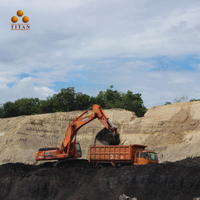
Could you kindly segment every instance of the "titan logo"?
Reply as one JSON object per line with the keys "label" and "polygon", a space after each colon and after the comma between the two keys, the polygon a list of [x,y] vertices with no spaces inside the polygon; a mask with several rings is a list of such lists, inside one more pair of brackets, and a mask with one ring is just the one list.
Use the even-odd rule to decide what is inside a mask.
{"label": "titan logo", "polygon": [[14,23],[11,23],[11,30],[30,30],[30,24],[27,22],[29,22],[29,18],[26,16],[23,17],[22,20],[24,23],[17,23],[18,21],[18,17],[22,17],[23,16],[23,12],[22,10],[18,10],[17,12],[17,16],[13,16],[11,19],[11,21]]}

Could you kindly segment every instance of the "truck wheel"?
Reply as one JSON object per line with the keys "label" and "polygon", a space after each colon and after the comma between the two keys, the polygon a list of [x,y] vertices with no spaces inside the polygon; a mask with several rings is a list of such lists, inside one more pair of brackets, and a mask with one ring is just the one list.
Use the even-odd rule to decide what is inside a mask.
{"label": "truck wheel", "polygon": [[99,168],[99,169],[104,167],[102,166],[104,165],[98,165],[97,168]]}

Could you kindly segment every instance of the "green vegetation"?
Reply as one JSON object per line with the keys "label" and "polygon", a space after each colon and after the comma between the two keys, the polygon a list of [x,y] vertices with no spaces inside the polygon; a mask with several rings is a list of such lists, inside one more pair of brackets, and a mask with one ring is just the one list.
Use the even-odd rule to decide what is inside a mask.
{"label": "green vegetation", "polygon": [[0,109],[0,118],[13,117],[23,115],[27,115],[48,113],[52,113],[60,111],[65,112],[77,110],[85,110],[89,108],[93,104],[98,104],[104,109],[118,108],[125,109],[130,111],[134,111],[138,117],[143,117],[147,110],[147,108],[143,105],[143,101],[140,93],[134,94],[128,90],[127,93],[123,93],[116,91],[118,90],[113,90],[113,86],[109,87],[111,88],[104,91],[100,91],[96,97],[81,93],[82,92],[75,93],[74,87],[70,87],[66,89],[62,88],[60,93],[56,94],[55,93],[52,97],[48,96],[46,100],[40,100],[37,98],[25,98],[19,99],[14,102],[6,102]]}
{"label": "green vegetation", "polygon": [[191,99],[190,102],[199,101],[200,101],[200,99]]}
{"label": "green vegetation", "polygon": [[[177,97],[172,100],[174,103],[183,102],[188,102],[188,98],[186,95],[182,95],[181,97]],[[191,99],[189,102],[200,101],[200,99]],[[167,102],[163,105],[167,105],[172,104],[171,102]]]}
{"label": "green vegetation", "polygon": [[171,102],[167,102],[163,105],[167,105],[172,104]]}
{"label": "green vegetation", "polygon": [[177,97],[173,99],[174,103],[181,102],[187,102],[188,98],[186,95],[184,95],[180,97]]}

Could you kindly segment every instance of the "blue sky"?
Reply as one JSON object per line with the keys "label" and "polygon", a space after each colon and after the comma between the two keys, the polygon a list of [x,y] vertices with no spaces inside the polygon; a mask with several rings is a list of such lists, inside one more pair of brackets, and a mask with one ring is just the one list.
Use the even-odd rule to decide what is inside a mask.
{"label": "blue sky", "polygon": [[[158,105],[162,105],[167,101],[171,101],[175,98],[185,95],[190,99],[200,99],[200,20],[200,2],[196,0],[170,0],[166,1],[154,0],[143,0],[139,1],[133,0],[78,0],[74,1],[64,0],[40,0],[8,0],[1,2],[0,35],[0,93],[0,103],[16,100],[25,97],[36,97],[43,99],[59,92],[61,88],[75,87],[75,91],[96,96],[100,90],[106,91],[112,84],[116,90],[123,92],[130,90],[134,93],[141,93],[145,106],[149,108]],[[30,18],[31,31],[10,31],[11,18],[19,10],[23,10],[24,14]]]}

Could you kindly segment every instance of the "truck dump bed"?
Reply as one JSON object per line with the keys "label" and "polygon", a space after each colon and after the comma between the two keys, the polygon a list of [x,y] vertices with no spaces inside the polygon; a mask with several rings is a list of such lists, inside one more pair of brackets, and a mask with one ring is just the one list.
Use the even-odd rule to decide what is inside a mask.
{"label": "truck dump bed", "polygon": [[131,145],[122,145],[98,146],[90,146],[89,151],[89,162],[106,162],[123,163],[134,163],[135,156],[135,152],[140,149],[143,150],[144,150],[146,146],[142,145],[133,144]]}

